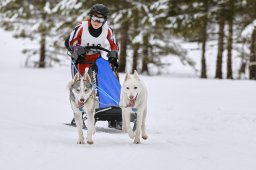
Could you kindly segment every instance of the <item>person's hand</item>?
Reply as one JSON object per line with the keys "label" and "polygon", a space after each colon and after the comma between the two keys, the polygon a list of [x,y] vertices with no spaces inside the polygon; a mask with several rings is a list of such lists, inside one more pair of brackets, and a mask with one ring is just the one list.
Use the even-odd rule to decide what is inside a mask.
{"label": "person's hand", "polygon": [[110,58],[114,58],[118,59],[118,52],[114,50],[109,52],[108,51],[107,57]]}
{"label": "person's hand", "polygon": [[112,57],[111,56],[108,60],[110,64],[112,64],[117,70],[119,66],[117,59]]}
{"label": "person's hand", "polygon": [[87,52],[88,53],[89,50],[87,48],[80,46],[72,46],[71,49],[72,50],[71,55],[73,62],[78,63],[76,62],[80,62],[84,60],[84,56]]}
{"label": "person's hand", "polygon": [[118,60],[117,62],[118,58],[118,52],[116,51],[110,51],[107,55],[109,63],[113,65],[116,69],[119,67]]}

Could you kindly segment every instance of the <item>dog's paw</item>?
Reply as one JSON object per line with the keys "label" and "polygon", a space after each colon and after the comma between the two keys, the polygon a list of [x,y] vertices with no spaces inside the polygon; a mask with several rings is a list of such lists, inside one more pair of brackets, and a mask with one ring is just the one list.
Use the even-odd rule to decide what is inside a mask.
{"label": "dog's paw", "polygon": [[128,136],[132,139],[134,139],[135,135],[134,133],[128,133]]}
{"label": "dog's paw", "polygon": [[132,143],[137,144],[141,144],[140,140],[134,140],[134,142]]}
{"label": "dog's paw", "polygon": [[148,138],[148,137],[149,136],[145,135],[141,137],[145,140],[149,139]]}
{"label": "dog's paw", "polygon": [[79,140],[78,139],[77,144],[85,144],[84,140]]}
{"label": "dog's paw", "polygon": [[87,143],[91,145],[93,144],[93,141],[91,141],[87,140]]}

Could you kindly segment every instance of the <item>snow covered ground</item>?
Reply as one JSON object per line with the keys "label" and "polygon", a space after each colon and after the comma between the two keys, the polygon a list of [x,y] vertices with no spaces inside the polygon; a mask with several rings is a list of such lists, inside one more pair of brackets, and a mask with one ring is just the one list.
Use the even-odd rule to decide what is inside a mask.
{"label": "snow covered ground", "polygon": [[256,98],[255,81],[205,80],[194,78],[181,78],[170,76],[149,77],[141,76],[148,88],[149,93],[147,125],[149,139],[138,145],[134,145],[127,135],[117,130],[107,128],[107,122],[97,122],[97,131],[93,138],[95,143],[91,145],[76,145],[77,137],[76,128],[64,126],[63,123],[71,121],[72,113],[68,99],[67,83],[70,79],[70,72],[69,67],[44,69],[30,69],[22,67],[24,59],[20,53],[23,42],[10,38],[10,34],[0,31],[1,40],[0,45],[1,54],[0,59],[0,76],[1,80],[0,87],[0,166],[0,170],[68,170],[72,169],[117,170],[157,170],[255,170],[256,166],[256,109],[255,104]]}

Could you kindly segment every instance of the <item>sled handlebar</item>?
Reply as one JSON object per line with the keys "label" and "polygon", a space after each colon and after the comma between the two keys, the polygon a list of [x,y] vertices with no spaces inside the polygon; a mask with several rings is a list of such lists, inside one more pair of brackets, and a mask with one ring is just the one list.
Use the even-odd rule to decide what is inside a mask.
{"label": "sled handlebar", "polygon": [[100,46],[85,46],[84,48],[88,50],[93,49],[99,50],[107,52],[111,52],[109,50],[104,48]]}
{"label": "sled handlebar", "polygon": [[111,52],[109,50],[104,48],[100,46],[74,46],[72,47],[73,51],[74,54],[74,52],[78,54],[76,55],[82,55],[87,53],[93,50],[99,50],[107,52]]}
{"label": "sled handlebar", "polygon": [[71,47],[72,51],[68,51],[68,55],[70,56],[76,61],[79,57],[80,56],[88,53],[94,49],[95,50],[99,50],[104,51],[109,53],[110,52],[109,50],[104,48],[100,46],[73,46]]}

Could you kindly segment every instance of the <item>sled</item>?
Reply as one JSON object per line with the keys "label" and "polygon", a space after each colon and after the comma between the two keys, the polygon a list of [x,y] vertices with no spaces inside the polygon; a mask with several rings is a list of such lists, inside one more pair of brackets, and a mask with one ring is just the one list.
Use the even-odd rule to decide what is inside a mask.
{"label": "sled", "polygon": [[[69,54],[72,59],[78,59],[76,63],[72,60],[72,65],[76,66],[79,64],[90,64],[88,72],[91,78],[94,87],[96,91],[96,96],[97,102],[95,113],[95,123],[98,121],[106,121],[111,122],[113,127],[116,127],[118,123],[120,129],[122,121],[122,110],[120,106],[119,106],[121,87],[119,80],[118,73],[116,68],[110,65],[108,61],[101,57],[101,52],[101,51],[110,52],[110,51],[102,47],[98,46],[88,46],[84,47],[80,46],[76,46],[76,50],[72,53]],[[93,63],[79,62],[79,56],[83,56],[90,51],[97,51],[100,55],[100,57]],[[136,116],[131,116],[131,122],[134,122],[136,120]],[[76,71],[80,71],[77,68]]]}

